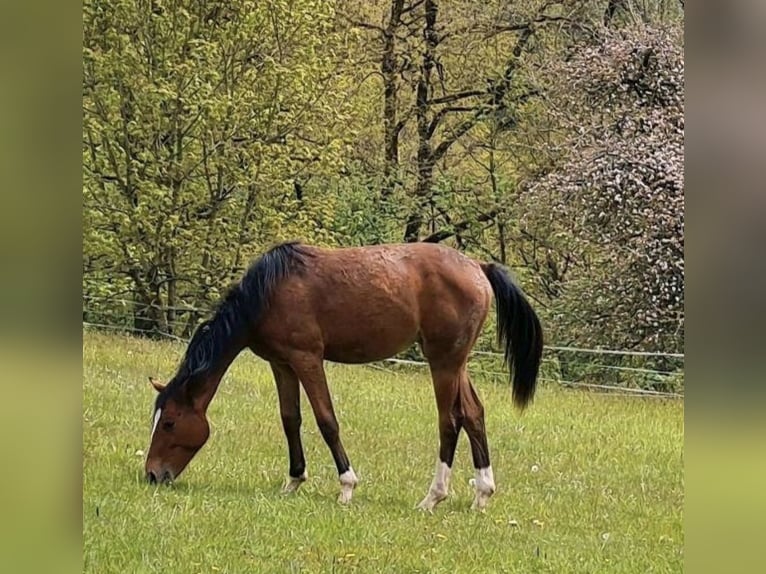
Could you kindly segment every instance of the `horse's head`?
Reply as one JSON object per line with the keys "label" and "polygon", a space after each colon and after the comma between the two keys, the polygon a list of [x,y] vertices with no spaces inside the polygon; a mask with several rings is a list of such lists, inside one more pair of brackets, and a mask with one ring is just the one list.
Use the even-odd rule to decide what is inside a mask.
{"label": "horse's head", "polygon": [[150,382],[158,393],[155,405],[150,444],[145,464],[146,479],[151,483],[168,482],[176,479],[208,439],[210,432],[204,406],[192,397],[188,384],[167,387],[150,378]]}

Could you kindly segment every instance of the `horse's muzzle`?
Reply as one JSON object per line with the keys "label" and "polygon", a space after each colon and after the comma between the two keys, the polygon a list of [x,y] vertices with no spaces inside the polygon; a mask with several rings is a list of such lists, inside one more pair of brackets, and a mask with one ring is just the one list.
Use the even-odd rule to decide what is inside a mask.
{"label": "horse's muzzle", "polygon": [[147,481],[151,484],[164,483],[168,483],[172,481],[172,475],[169,471],[165,471],[160,473],[156,473],[153,471],[147,471],[146,476]]}

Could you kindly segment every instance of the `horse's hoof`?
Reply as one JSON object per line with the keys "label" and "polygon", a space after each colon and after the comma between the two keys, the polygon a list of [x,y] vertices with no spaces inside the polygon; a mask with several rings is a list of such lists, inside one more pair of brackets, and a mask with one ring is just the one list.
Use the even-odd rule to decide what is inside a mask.
{"label": "horse's hoof", "polygon": [[423,502],[422,502],[415,506],[415,510],[416,510],[421,513],[424,513],[433,514],[433,505],[428,505]]}
{"label": "horse's hoof", "polygon": [[447,498],[447,493],[437,493],[429,492],[426,496],[416,507],[417,510],[433,513],[433,509],[440,503]]}
{"label": "horse's hoof", "polygon": [[472,511],[484,512],[488,502],[495,492],[496,488],[492,472],[491,467],[477,470],[477,477],[469,480],[469,484],[475,491],[474,499],[471,508]]}
{"label": "horse's hoof", "polygon": [[474,499],[471,506],[471,510],[474,511],[483,513],[492,494],[478,490],[475,493]]}
{"label": "horse's hoof", "polygon": [[288,477],[287,483],[283,486],[282,490],[282,494],[287,495],[293,494],[299,489],[303,482],[305,482],[307,478],[307,474],[305,472],[299,477]]}

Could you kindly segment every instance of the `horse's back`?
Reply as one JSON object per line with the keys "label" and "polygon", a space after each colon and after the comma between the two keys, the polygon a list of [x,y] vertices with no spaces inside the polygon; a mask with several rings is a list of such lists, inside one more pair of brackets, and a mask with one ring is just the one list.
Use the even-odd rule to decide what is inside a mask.
{"label": "horse's back", "polygon": [[325,282],[343,290],[348,297],[393,299],[408,305],[415,305],[426,311],[454,299],[467,305],[476,302],[486,301],[491,298],[491,288],[479,263],[450,247],[439,244],[418,242],[335,249],[316,249],[317,261],[315,271]]}
{"label": "horse's back", "polygon": [[418,341],[428,340],[460,343],[474,334],[484,321],[491,297],[490,289],[479,264],[455,250],[438,244],[414,243],[332,249],[307,246],[304,270],[288,278],[276,294],[269,329],[271,336],[320,341],[326,359],[341,362],[367,362],[392,356]]}

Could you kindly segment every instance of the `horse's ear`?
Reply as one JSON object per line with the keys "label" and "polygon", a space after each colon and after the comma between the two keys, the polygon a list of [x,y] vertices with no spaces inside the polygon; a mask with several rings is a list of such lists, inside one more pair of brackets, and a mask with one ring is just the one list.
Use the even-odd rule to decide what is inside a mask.
{"label": "horse's ear", "polygon": [[152,377],[150,376],[148,377],[150,383],[158,393],[162,392],[165,388],[165,385],[164,385]]}

